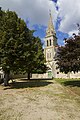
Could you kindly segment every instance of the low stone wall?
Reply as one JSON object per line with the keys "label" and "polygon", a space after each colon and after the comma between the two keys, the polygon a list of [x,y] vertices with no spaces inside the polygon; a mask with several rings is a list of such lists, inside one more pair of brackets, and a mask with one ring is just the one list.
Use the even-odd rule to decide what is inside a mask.
{"label": "low stone wall", "polygon": [[70,78],[80,78],[80,72],[76,73],[75,74],[73,73],[70,74]]}
{"label": "low stone wall", "polygon": [[32,74],[32,79],[49,79],[50,78],[51,79],[53,77],[49,77],[48,74],[49,73],[46,73],[42,74]]}
{"label": "low stone wall", "polygon": [[[72,78],[80,78],[80,72],[73,74],[75,73],[70,73],[68,74],[60,73],[60,71],[58,75],[56,72],[55,78],[66,78],[64,79]],[[52,79],[52,76],[48,74],[50,73],[45,73],[43,74],[33,74],[31,75],[31,79]],[[25,78],[27,79],[27,73],[25,74],[23,74],[11,75],[11,79]]]}
{"label": "low stone wall", "polygon": [[80,72],[74,74],[73,72],[68,74],[61,73],[57,74],[56,77],[57,78],[66,78],[64,79],[73,78],[80,78]]}
{"label": "low stone wall", "polygon": [[[49,76],[48,73],[43,73],[45,74],[32,74],[30,78],[33,79],[52,79],[52,76]],[[11,79],[26,78],[27,80],[27,72],[26,74],[22,75],[24,74],[11,75]]]}

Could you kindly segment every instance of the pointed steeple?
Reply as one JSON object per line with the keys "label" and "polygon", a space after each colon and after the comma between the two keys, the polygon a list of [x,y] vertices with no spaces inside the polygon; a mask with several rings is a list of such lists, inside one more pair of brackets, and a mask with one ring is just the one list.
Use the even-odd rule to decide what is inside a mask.
{"label": "pointed steeple", "polygon": [[52,20],[51,10],[49,11],[50,13],[49,14],[50,16],[48,24],[48,27],[46,31],[46,36],[55,35],[55,32]]}

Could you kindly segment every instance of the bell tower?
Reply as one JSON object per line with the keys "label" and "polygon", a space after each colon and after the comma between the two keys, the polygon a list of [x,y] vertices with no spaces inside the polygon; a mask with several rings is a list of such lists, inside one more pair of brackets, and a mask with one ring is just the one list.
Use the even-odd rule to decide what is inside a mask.
{"label": "bell tower", "polygon": [[51,12],[50,11],[50,16],[48,24],[48,27],[46,31],[45,41],[45,45],[44,54],[46,59],[46,63],[49,68],[49,71],[51,71],[52,77],[55,77],[56,72],[55,74],[56,68],[54,58],[55,57],[57,42],[56,33],[53,25]]}

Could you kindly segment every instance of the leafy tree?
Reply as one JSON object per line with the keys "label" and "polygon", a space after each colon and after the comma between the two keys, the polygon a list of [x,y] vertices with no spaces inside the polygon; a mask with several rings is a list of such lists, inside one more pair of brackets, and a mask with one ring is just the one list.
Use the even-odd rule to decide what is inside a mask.
{"label": "leafy tree", "polygon": [[72,72],[73,70],[74,73],[79,71],[80,69],[80,35],[78,34],[79,35],[73,34],[73,36],[67,39],[65,39],[65,45],[60,47],[58,47],[58,53],[57,51],[56,61],[58,62],[56,62],[58,66],[58,68],[59,68],[61,72],[63,72],[67,74],[68,72]]}
{"label": "leafy tree", "polygon": [[33,73],[45,73],[47,69],[47,68],[45,64],[44,65],[45,61],[42,45],[41,41],[37,36],[37,38],[33,36],[32,39],[32,41],[31,41],[29,49],[30,53],[28,57],[28,59],[29,63],[28,61],[26,65],[28,65],[24,68],[28,68],[26,70],[28,74],[28,79],[30,79],[30,74]]}
{"label": "leafy tree", "polygon": [[9,11],[3,12],[5,11],[0,10],[0,66],[3,68],[5,76],[4,81],[4,85],[7,85],[9,80],[9,76],[10,72],[18,72],[23,70],[24,66],[24,62],[26,61],[29,51],[27,51],[27,47],[29,43],[28,42],[30,30],[27,28],[25,22],[19,18],[18,17],[16,13],[8,10]]}
{"label": "leafy tree", "polygon": [[27,72],[28,74],[28,78],[30,78],[30,73],[35,73],[33,72],[42,73],[46,71],[46,66],[44,65],[45,59],[44,61],[44,56],[42,46],[40,39],[33,36],[33,31],[29,30],[26,25],[24,21],[19,18],[18,17],[16,13],[8,10],[6,11],[4,11],[0,10],[0,66],[3,68],[5,76],[4,81],[4,85],[8,85],[9,77],[10,73],[13,72],[11,73]]}

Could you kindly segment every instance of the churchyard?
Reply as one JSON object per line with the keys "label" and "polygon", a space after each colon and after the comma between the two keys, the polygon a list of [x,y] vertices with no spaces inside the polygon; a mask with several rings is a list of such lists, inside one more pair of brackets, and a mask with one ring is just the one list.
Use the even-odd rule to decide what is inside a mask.
{"label": "churchyard", "polygon": [[[47,73],[48,77],[45,77],[45,78],[70,78],[70,74],[71,72],[76,73],[77,71],[78,75],[74,74],[75,76],[71,75],[71,78],[80,78],[80,72],[79,74],[80,68],[80,25],[78,24],[77,23],[78,29],[78,35],[74,34],[73,33],[72,37],[63,39],[64,40],[65,40],[64,46],[58,45],[57,40],[56,32],[54,28],[53,23],[51,12],[50,13],[50,17],[48,27],[46,30],[45,43],[45,47],[43,50],[43,43],[39,37],[34,36],[35,29],[33,30],[27,27],[26,23],[23,19],[18,16],[16,12],[8,10],[2,10],[0,6],[0,16],[1,14],[0,21],[0,63],[1,71],[0,76],[1,80],[0,83],[4,82],[4,84],[0,85],[0,120],[80,120],[80,79],[62,79],[44,80],[40,80],[38,76],[36,77],[39,79],[31,79],[30,81],[31,73],[38,74],[36,75],[42,74],[42,79],[43,77],[43,73]],[[27,73],[26,77],[29,80],[25,79],[16,79],[12,81],[11,80],[13,75],[23,74]],[[65,75],[62,77],[62,73],[68,74],[68,76],[66,77]],[[59,75],[59,77],[55,76]]]}
{"label": "churchyard", "polygon": [[0,120],[80,120],[80,80],[73,80],[75,79],[67,80],[62,79],[44,80],[31,80],[29,81],[25,79],[17,79],[12,83],[10,80],[10,86],[5,87],[0,85]]}

